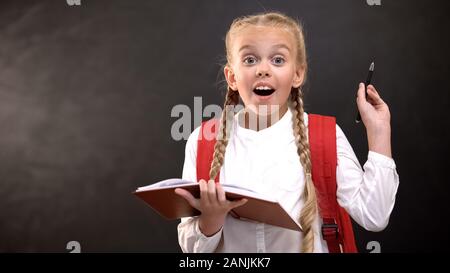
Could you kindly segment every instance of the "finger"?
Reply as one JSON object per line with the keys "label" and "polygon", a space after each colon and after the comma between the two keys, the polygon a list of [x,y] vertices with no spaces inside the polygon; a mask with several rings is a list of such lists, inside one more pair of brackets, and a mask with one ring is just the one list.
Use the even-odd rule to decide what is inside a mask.
{"label": "finger", "polygon": [[207,184],[208,188],[208,194],[209,200],[212,204],[216,204],[218,203],[216,189],[215,181],[213,180],[209,180]]}
{"label": "finger", "polygon": [[378,95],[379,95],[376,89],[373,85],[369,84],[371,85],[367,85],[369,86],[366,88],[371,89]]}
{"label": "finger", "polygon": [[360,83],[358,88],[357,95],[357,103],[360,104],[365,101],[366,101],[365,88],[364,84],[362,83]]}
{"label": "finger", "polygon": [[200,202],[204,204],[209,202],[208,190],[207,183],[206,181],[202,179],[202,180],[199,181],[200,193]]}
{"label": "finger", "polygon": [[368,92],[371,92],[377,96],[375,97],[380,97],[381,99],[381,97],[374,86],[373,85],[369,85],[367,88]]}
{"label": "finger", "polygon": [[375,104],[374,98],[373,97],[369,95],[371,91],[368,91],[367,102],[373,105]]}
{"label": "finger", "polygon": [[372,102],[372,104],[383,104],[384,102],[381,98],[378,93],[373,86],[369,85],[368,88],[368,95]]}
{"label": "finger", "polygon": [[241,206],[245,204],[246,202],[247,204],[248,199],[244,198],[236,201],[231,201],[230,204],[230,208],[233,209]]}
{"label": "finger", "polygon": [[226,197],[225,192],[223,188],[220,183],[217,183],[216,186],[217,195],[219,203],[224,203],[226,201]]}
{"label": "finger", "polygon": [[199,210],[199,200],[194,197],[189,191],[180,188],[176,188],[175,191],[175,193],[183,198],[194,208]]}

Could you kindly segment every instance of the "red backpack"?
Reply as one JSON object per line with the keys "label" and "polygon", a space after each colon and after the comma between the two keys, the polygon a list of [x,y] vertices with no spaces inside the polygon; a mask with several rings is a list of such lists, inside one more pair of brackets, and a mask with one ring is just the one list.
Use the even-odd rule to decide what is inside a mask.
{"label": "red backpack", "polygon": [[[315,187],[318,200],[319,209],[319,213],[323,221],[322,230],[322,235],[327,244],[330,253],[353,253],[357,252],[352,226],[351,220],[347,212],[338,204],[336,194],[337,189],[336,176],[337,159],[336,142],[336,124],[335,117],[310,114],[308,115],[309,123],[309,138],[312,166],[312,177]],[[213,158],[214,146],[216,141],[215,137],[219,126],[219,119],[212,119],[202,123],[201,130],[199,135],[196,160],[197,166],[197,180],[204,179],[208,181],[210,168]],[[220,173],[219,172],[214,180],[219,183]]]}

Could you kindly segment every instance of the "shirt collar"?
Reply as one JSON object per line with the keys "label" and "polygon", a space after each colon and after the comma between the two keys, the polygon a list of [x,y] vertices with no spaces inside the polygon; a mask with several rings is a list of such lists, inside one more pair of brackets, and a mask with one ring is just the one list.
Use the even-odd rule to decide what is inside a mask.
{"label": "shirt collar", "polygon": [[[241,137],[249,139],[253,139],[278,138],[286,138],[289,140],[294,140],[293,131],[293,120],[292,122],[293,115],[292,111],[289,107],[285,114],[275,123],[269,127],[259,131],[248,129],[241,126],[238,121],[239,115],[243,114],[243,109],[235,114],[233,128],[237,137]],[[304,112],[304,120],[306,127],[308,124],[308,116],[306,112]]]}

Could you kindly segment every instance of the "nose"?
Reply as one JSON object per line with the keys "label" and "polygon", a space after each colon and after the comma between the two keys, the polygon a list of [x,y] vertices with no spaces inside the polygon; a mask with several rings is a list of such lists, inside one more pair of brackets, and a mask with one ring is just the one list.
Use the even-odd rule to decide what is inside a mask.
{"label": "nose", "polygon": [[258,78],[259,77],[264,77],[262,76],[267,77],[268,77],[271,75],[267,72],[261,72],[261,71],[257,73]]}
{"label": "nose", "polygon": [[267,65],[263,63],[261,63],[257,68],[256,72],[256,76],[260,78],[263,77],[270,77],[270,73],[269,69]]}

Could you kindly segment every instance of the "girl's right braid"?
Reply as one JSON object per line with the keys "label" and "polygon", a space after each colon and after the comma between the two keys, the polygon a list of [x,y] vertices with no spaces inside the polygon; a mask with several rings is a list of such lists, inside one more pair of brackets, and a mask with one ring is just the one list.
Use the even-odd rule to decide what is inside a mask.
{"label": "girl's right braid", "polygon": [[223,165],[226,147],[228,143],[228,139],[231,128],[234,115],[234,110],[229,106],[233,105],[237,105],[239,102],[239,92],[235,91],[228,87],[223,111],[222,112],[221,121],[216,141],[214,148],[213,159],[210,170],[210,179],[214,180],[218,173],[222,165]]}

